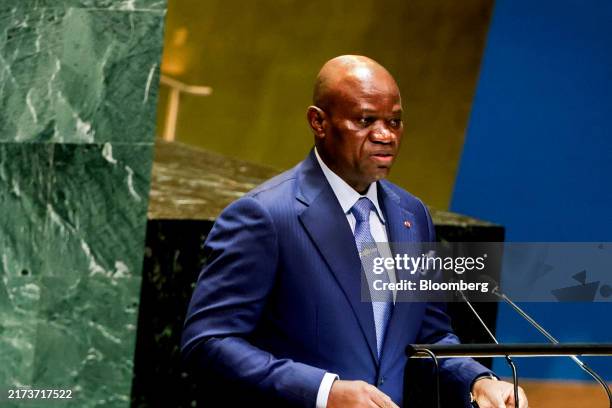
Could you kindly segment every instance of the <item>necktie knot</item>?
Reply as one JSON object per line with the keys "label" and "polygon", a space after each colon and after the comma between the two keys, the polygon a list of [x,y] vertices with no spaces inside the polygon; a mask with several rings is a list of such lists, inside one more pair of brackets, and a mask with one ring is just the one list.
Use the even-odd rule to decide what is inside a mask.
{"label": "necktie knot", "polygon": [[370,212],[374,209],[373,203],[366,197],[361,197],[353,206],[350,210],[357,222],[361,222],[368,221]]}

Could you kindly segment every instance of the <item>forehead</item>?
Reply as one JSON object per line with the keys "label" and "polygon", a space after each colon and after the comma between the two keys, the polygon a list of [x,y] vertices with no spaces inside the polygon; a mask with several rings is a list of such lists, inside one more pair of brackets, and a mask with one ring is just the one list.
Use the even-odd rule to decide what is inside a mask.
{"label": "forehead", "polygon": [[393,78],[389,75],[373,73],[371,70],[355,70],[343,77],[336,85],[336,106],[341,108],[367,110],[401,111],[401,99],[399,90]]}

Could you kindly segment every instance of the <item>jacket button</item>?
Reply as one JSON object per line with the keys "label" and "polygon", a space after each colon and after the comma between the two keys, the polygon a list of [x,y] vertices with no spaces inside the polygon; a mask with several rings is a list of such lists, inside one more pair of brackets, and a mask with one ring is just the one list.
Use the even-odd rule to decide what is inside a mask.
{"label": "jacket button", "polygon": [[383,377],[381,377],[378,382],[378,386],[382,386],[384,384],[385,378]]}

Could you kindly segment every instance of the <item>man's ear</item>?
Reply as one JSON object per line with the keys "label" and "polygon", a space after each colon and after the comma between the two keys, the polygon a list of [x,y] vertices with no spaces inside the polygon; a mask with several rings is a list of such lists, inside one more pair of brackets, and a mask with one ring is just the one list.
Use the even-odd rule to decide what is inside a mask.
{"label": "man's ear", "polygon": [[308,107],[307,114],[307,119],[316,139],[321,139],[325,137],[325,127],[327,119],[327,115],[323,110],[316,106],[313,105]]}

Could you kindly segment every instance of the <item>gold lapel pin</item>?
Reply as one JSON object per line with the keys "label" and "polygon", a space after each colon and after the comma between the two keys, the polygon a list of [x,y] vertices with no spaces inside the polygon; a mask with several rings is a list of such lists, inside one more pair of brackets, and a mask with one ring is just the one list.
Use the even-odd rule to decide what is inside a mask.
{"label": "gold lapel pin", "polygon": [[407,220],[405,221],[403,222],[405,223],[403,223],[406,228],[411,228],[412,226],[411,222]]}

